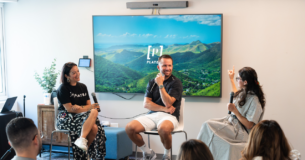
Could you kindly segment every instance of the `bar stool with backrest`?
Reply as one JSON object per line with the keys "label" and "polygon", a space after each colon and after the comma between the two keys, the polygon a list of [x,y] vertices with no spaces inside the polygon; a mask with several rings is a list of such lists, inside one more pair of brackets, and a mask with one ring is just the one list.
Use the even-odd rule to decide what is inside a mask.
{"label": "bar stool with backrest", "polygon": [[53,98],[54,102],[54,121],[55,129],[56,130],[52,131],[51,137],[50,148],[50,160],[51,160],[52,151],[52,147],[53,133],[59,132],[62,133],[66,133],[68,136],[68,159],[70,160],[70,140],[71,142],[70,135],[70,131],[68,130],[59,130],[57,126],[57,122],[58,108],[58,101],[57,97],[55,97]]}
{"label": "bar stool with backrest", "polygon": [[[171,133],[172,135],[176,133],[181,133],[182,131],[185,135],[185,139],[187,140],[187,134],[184,130],[184,123],[183,119],[184,114],[185,98],[182,98],[181,100],[180,113],[179,120],[179,124],[177,128]],[[146,131],[142,133],[149,135],[148,136],[148,146],[150,149],[150,135],[159,135],[157,130],[152,130],[154,131]],[[134,159],[137,159],[137,144],[136,147],[136,158]],[[172,147],[171,149],[171,160],[172,160]]]}

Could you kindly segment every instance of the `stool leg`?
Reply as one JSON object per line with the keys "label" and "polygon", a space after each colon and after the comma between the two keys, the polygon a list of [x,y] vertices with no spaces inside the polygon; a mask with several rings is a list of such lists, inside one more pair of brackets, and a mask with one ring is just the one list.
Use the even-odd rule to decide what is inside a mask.
{"label": "stool leg", "polygon": [[171,160],[172,160],[172,146],[171,148]]}
{"label": "stool leg", "polygon": [[51,139],[50,148],[50,158],[49,159],[51,160],[52,150],[52,143],[54,130],[51,135]]}
{"label": "stool leg", "polygon": [[137,160],[137,146],[136,144],[135,154],[136,158],[135,156],[135,160]]}
{"label": "stool leg", "polygon": [[173,139],[171,142],[171,160],[172,160],[172,146],[173,148],[172,143]]}
{"label": "stool leg", "polygon": [[150,149],[150,137],[148,133],[148,146]]}
{"label": "stool leg", "polygon": [[70,133],[68,133],[68,159],[70,160]]}

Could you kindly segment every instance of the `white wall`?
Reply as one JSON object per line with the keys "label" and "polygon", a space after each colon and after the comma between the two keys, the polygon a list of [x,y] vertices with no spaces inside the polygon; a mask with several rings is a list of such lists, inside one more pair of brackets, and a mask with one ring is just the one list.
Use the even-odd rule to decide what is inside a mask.
{"label": "white wall", "polygon": [[[305,155],[305,138],[304,117],[305,109],[303,101],[304,96],[305,52],[304,44],[305,40],[305,17],[305,0],[250,0],[246,1],[240,0],[192,0],[188,9],[173,9],[161,10],[161,14],[186,14],[209,13],[223,13],[224,17],[223,30],[223,92],[222,98],[186,97],[185,128],[190,138],[196,138],[202,123],[211,118],[224,117],[227,112],[226,105],[229,100],[230,87],[227,72],[234,64],[237,69],[246,66],[250,66],[256,69],[260,82],[263,86],[267,101],[265,119],[274,119],[280,123],[293,147]],[[136,15],[151,14],[151,10],[132,10],[126,9],[126,0],[41,0],[19,0],[18,3],[5,4],[5,23],[8,70],[8,96],[18,96],[18,108],[23,109],[22,96],[26,94],[26,115],[37,122],[37,103],[43,103],[42,90],[34,78],[34,71],[42,73],[44,67],[50,66],[52,59],[57,58],[57,70],[61,68],[64,63],[70,61],[77,62],[80,57],[87,54],[91,58],[93,57],[92,36],[92,15]],[[147,111],[142,107],[143,95],[139,94],[133,99],[129,101],[124,100],[112,94],[105,93],[97,95],[101,106],[102,114],[111,117],[128,117]],[[90,93],[94,91],[94,80],[93,73],[84,69],[80,69],[81,75],[81,81],[87,85]],[[183,141],[183,135],[175,135],[173,144],[174,154],[177,154],[179,146]],[[163,153],[163,148],[158,137],[154,137],[152,141],[153,149],[159,153]],[[118,122],[120,127],[124,127],[130,120],[111,120],[111,122]],[[123,95],[129,98],[133,95]],[[109,120],[104,118],[100,120]]]}

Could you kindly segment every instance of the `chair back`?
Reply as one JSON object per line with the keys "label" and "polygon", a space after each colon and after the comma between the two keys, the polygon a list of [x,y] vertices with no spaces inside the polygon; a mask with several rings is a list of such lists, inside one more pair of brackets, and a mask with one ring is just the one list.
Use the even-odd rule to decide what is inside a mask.
{"label": "chair back", "polygon": [[184,130],[184,110],[185,102],[185,98],[182,98],[181,100],[180,113],[179,120],[179,124],[178,127],[173,131],[180,131]]}
{"label": "chair back", "polygon": [[53,98],[54,106],[54,120],[55,130],[59,130],[57,127],[57,122],[58,108],[58,101],[57,97],[55,97]]}

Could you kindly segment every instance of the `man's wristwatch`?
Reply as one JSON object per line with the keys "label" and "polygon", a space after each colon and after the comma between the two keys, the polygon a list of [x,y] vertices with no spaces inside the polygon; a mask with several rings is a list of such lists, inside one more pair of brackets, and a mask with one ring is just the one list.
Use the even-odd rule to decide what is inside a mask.
{"label": "man's wristwatch", "polygon": [[159,85],[159,89],[161,89],[165,87],[163,85]]}

